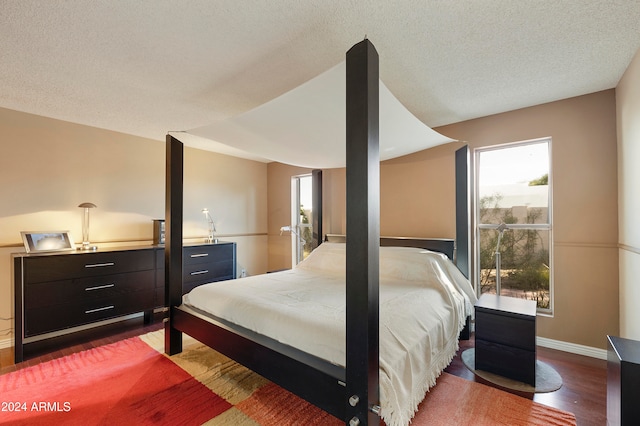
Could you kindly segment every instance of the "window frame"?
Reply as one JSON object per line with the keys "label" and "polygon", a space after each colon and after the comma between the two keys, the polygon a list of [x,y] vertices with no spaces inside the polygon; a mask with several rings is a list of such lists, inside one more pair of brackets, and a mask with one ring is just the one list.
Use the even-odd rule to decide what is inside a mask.
{"label": "window frame", "polygon": [[480,275],[480,229],[496,229],[497,224],[489,224],[479,223],[480,211],[479,195],[480,191],[480,154],[486,152],[537,144],[546,143],[548,152],[548,222],[544,224],[510,224],[509,229],[536,230],[544,230],[549,232],[549,245],[548,249],[549,255],[549,308],[537,308],[537,314],[553,317],[555,304],[554,285],[554,277],[555,273],[554,260],[553,192],[553,169],[552,157],[553,142],[551,136],[539,138],[480,147],[474,148],[473,153],[473,189],[472,193],[473,207],[473,265],[473,277],[478,298],[481,294]]}

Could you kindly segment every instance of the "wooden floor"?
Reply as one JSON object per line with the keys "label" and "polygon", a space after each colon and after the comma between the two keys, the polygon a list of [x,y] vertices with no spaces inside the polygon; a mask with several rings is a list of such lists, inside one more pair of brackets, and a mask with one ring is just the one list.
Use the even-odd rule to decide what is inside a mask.
{"label": "wooden floor", "polygon": [[[518,392],[502,389],[546,405],[574,413],[576,417],[578,426],[599,426],[606,425],[606,361],[590,357],[582,356],[537,346],[537,359],[550,365],[559,373],[563,380],[563,386],[555,392],[534,394]],[[460,348],[454,360],[445,371],[460,377],[499,388],[492,384],[476,376],[463,364],[460,354],[465,350],[474,346],[473,335],[470,341],[460,341]]]}
{"label": "wooden floor", "polygon": [[[598,426],[606,424],[606,361],[545,348],[538,346],[537,359],[553,366],[563,378],[563,385],[557,392],[533,394],[511,392],[534,401],[574,413],[577,419],[578,426]],[[75,342],[72,345],[62,339],[56,342],[47,342],[29,350],[29,359],[16,365],[13,360],[12,349],[0,349],[0,375],[42,362],[145,333],[162,328],[162,321],[157,321],[149,325],[143,325],[142,320],[130,320],[130,321],[96,331],[81,337],[81,343]],[[473,335],[470,341],[461,341],[457,356],[445,371],[466,379],[497,387],[477,377],[463,365],[460,355],[463,351],[474,346]],[[74,340],[79,337],[74,334]]]}

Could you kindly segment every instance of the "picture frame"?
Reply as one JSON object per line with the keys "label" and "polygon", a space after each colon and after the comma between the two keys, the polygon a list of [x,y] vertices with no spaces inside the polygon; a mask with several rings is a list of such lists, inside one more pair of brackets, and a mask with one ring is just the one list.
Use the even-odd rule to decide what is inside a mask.
{"label": "picture frame", "polygon": [[21,234],[26,253],[54,252],[59,251],[68,251],[75,250],[75,243],[69,231],[22,231]]}

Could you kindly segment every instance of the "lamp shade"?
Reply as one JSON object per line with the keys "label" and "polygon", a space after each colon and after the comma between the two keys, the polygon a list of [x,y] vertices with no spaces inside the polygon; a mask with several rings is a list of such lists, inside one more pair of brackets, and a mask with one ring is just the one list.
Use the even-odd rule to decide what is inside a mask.
{"label": "lamp shade", "polygon": [[78,205],[78,207],[83,208],[94,208],[98,207],[94,204],[89,202],[85,202]]}

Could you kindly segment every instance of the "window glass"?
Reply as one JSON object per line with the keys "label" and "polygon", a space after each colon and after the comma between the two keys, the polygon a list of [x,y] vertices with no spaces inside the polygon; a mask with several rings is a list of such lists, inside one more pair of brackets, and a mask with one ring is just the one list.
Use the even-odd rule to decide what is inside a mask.
{"label": "window glass", "polygon": [[551,226],[550,138],[537,141],[506,145],[477,150],[476,155],[477,184],[476,189],[476,276],[480,293],[491,293],[535,300],[540,311],[552,311]]}
{"label": "window glass", "polygon": [[313,221],[312,202],[313,198],[312,185],[312,175],[293,176],[292,183],[292,227],[291,231],[292,243],[292,258],[294,265],[305,259],[312,252],[313,231],[312,227]]}

